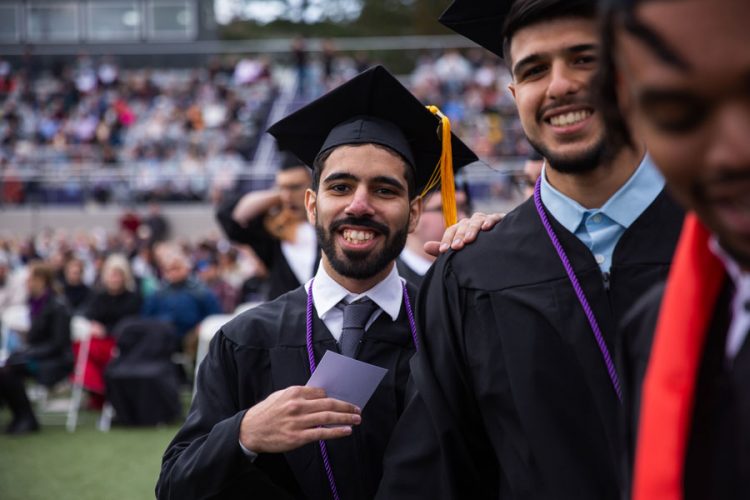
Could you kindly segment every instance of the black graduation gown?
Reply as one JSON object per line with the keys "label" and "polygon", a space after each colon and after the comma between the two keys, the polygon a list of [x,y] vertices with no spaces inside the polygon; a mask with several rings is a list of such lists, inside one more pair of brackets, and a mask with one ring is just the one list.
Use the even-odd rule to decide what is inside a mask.
{"label": "black graduation gown", "polygon": [[[725,359],[725,346],[731,319],[731,301],[735,291],[728,277],[717,301],[701,357],[696,384],[695,400],[685,459],[684,490],[686,500],[723,499],[750,499],[750,343],[746,339],[733,361],[728,364]],[[626,413],[628,417],[624,431],[627,449],[627,472],[632,481],[632,467],[637,439],[637,429],[643,381],[658,318],[659,309],[665,288],[662,282],[637,303],[622,325],[621,337],[623,345],[621,351]]]}
{"label": "black graduation gown", "polygon": [[[306,292],[302,286],[293,291],[244,313],[221,328],[212,341],[209,352],[198,373],[196,395],[186,421],[166,451],[156,492],[159,499],[223,498],[234,499],[332,498],[317,442],[283,454],[262,454],[253,462],[243,454],[238,443],[240,423],[246,410],[275,391],[294,385],[304,385],[311,374],[305,344],[305,316]],[[381,475],[383,453],[393,428],[403,409],[405,388],[408,377],[408,361],[415,352],[406,314],[404,306],[395,324],[387,314],[381,313],[365,334],[357,356],[360,360],[386,368],[388,372],[362,413],[362,422],[349,437],[328,442],[328,451],[341,500],[373,498]],[[336,342],[321,320],[314,314],[313,339],[316,360],[320,360],[327,350],[337,350]],[[414,297],[414,289],[409,287],[410,296]]]}
{"label": "black graduation gown", "polygon": [[[478,240],[461,251],[441,256],[426,278],[418,300],[418,330],[422,332],[420,350],[412,361],[412,379],[416,388],[395,431],[384,462],[384,477],[377,497],[384,499],[416,498],[587,499],[614,499],[619,497],[619,454],[618,425],[619,403],[590,327],[558,257],[537,215],[532,200],[527,200],[492,230],[480,233]],[[551,222],[572,263],[601,328],[610,352],[614,350],[617,321],[636,298],[666,275],[681,226],[682,211],[662,192],[621,237],[615,250],[607,291],[602,273],[588,248],[550,216]]]}
{"label": "black graduation gown", "polygon": [[[269,273],[267,299],[272,300],[283,294],[300,286],[300,282],[292,270],[282,250],[281,242],[267,231],[263,223],[264,214],[250,221],[246,227],[239,225],[232,217],[232,213],[240,198],[235,198],[220,206],[216,214],[217,220],[229,239],[237,243],[249,245],[265,265]],[[318,258],[316,258],[313,273],[317,269]]]}

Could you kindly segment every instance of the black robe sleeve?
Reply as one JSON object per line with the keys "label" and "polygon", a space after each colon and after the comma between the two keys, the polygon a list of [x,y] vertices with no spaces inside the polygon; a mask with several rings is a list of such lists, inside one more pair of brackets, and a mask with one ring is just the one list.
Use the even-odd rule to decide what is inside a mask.
{"label": "black robe sleeve", "polygon": [[272,480],[241,450],[239,443],[239,433],[241,421],[247,409],[239,409],[239,402],[231,395],[238,394],[238,375],[233,353],[237,347],[220,332],[213,339],[207,357],[201,365],[197,380],[198,388],[195,399],[185,423],[168,447],[163,459],[161,473],[156,488],[156,496],[160,499],[238,498],[251,499],[289,498],[288,494],[274,485]]}
{"label": "black robe sleeve", "polygon": [[377,495],[379,499],[423,498],[468,499],[488,498],[495,489],[497,467],[473,396],[474,392],[467,377],[465,333],[483,326],[465,323],[461,311],[481,307],[472,295],[461,290],[451,268],[450,257],[439,260],[425,278],[418,300],[417,313],[420,332],[430,332],[421,335],[419,350],[411,362],[412,377],[409,402],[396,427],[385,457],[383,478]]}
{"label": "black robe sleeve", "polygon": [[216,216],[218,222],[229,239],[234,242],[249,245],[269,270],[273,267],[274,263],[275,249],[279,244],[277,240],[267,232],[263,224],[264,213],[249,221],[246,226],[242,226],[233,219],[232,214],[241,197],[237,197],[229,200],[221,205],[217,211]]}

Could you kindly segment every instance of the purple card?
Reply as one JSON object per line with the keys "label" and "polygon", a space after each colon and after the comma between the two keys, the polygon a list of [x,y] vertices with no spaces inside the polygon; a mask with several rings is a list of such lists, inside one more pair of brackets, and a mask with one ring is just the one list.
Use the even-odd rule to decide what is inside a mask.
{"label": "purple card", "polygon": [[322,358],[315,371],[307,382],[306,386],[324,388],[328,397],[348,402],[355,405],[361,409],[363,409],[388,370],[328,350]]}

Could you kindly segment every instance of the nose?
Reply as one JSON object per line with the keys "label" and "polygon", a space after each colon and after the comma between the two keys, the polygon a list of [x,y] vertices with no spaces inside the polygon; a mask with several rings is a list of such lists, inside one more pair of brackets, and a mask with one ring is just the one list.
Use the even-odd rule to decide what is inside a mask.
{"label": "nose", "polygon": [[360,184],[354,192],[350,201],[345,210],[347,215],[360,217],[373,215],[374,211],[371,203],[370,194],[366,186]]}
{"label": "nose", "polygon": [[706,159],[707,167],[720,169],[743,170],[750,170],[750,133],[750,100],[744,98],[744,103],[736,100],[729,100],[716,110],[715,126],[709,140],[707,155]]}
{"label": "nose", "polygon": [[581,90],[582,84],[580,80],[576,77],[577,73],[562,61],[554,61],[550,70],[550,79],[547,91],[548,97],[552,99],[560,99],[570,94],[574,94]]}

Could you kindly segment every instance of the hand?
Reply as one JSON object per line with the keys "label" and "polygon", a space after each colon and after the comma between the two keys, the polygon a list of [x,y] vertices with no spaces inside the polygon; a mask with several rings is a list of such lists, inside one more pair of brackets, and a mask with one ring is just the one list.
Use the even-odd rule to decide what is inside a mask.
{"label": "hand", "polygon": [[464,245],[475,241],[477,236],[480,231],[486,231],[491,229],[507,215],[503,213],[486,214],[479,212],[472,214],[471,218],[463,218],[457,223],[447,228],[445,231],[441,242],[432,241],[424,243],[424,250],[429,254],[436,257],[441,253],[446,253],[449,249],[460,250]]}
{"label": "hand", "polygon": [[[360,409],[351,404],[327,397],[323,389],[299,386],[292,386],[271,394],[263,401],[250,408],[242,419],[240,430],[240,441],[244,447],[256,453],[278,453],[292,450],[311,442],[345,437],[352,433],[352,425],[357,425],[361,422]],[[335,427],[322,427],[330,425]]]}
{"label": "hand", "polygon": [[106,337],[107,333],[106,329],[103,324],[95,321],[91,321],[90,326],[90,330],[91,336],[97,338],[101,338]]}

